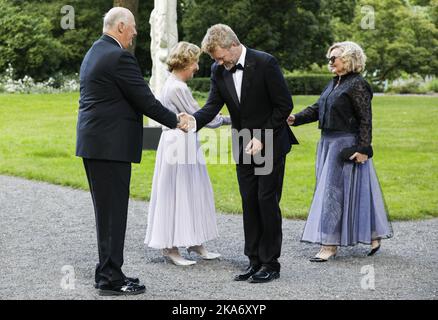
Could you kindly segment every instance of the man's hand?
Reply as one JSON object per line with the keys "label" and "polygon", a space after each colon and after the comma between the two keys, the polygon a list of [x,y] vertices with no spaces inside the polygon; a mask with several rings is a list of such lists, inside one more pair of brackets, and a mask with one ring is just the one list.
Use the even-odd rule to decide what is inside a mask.
{"label": "man's hand", "polygon": [[368,159],[368,155],[359,153],[360,152],[356,152],[348,159],[353,160],[354,158],[356,163],[364,164]]}
{"label": "man's hand", "polygon": [[263,148],[263,143],[257,139],[255,138],[253,138],[248,144],[245,149],[245,152],[248,154],[255,155],[260,152]]}
{"label": "man's hand", "polygon": [[287,122],[289,126],[293,125],[293,124],[295,120],[295,116],[291,114],[287,119]]}
{"label": "man's hand", "polygon": [[194,117],[186,113],[181,113],[177,115],[179,122],[177,126],[177,127],[185,132],[192,131],[196,131],[196,121]]}

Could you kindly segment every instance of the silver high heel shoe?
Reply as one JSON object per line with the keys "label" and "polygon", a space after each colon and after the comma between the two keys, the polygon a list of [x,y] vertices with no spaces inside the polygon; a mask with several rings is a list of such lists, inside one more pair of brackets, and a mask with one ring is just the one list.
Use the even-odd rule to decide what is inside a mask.
{"label": "silver high heel shoe", "polygon": [[196,246],[188,247],[187,250],[189,254],[189,255],[193,252],[194,252],[201,256],[203,259],[208,260],[212,260],[221,257],[221,254],[217,253],[208,252],[201,244],[200,246]]}
{"label": "silver high heel shoe", "polygon": [[164,249],[163,248],[162,253],[165,258],[165,259],[169,260],[174,264],[178,266],[187,266],[196,264],[196,261],[188,260],[182,257],[179,253],[178,249],[173,248],[171,249]]}
{"label": "silver high heel shoe", "polygon": [[[322,246],[321,250],[320,250],[316,256],[309,259],[310,262],[326,262],[331,258],[335,259],[337,252],[337,248],[335,245],[333,250],[332,246]],[[323,253],[328,251],[331,251],[330,254],[326,254],[324,255]],[[323,257],[320,256],[322,255]]]}

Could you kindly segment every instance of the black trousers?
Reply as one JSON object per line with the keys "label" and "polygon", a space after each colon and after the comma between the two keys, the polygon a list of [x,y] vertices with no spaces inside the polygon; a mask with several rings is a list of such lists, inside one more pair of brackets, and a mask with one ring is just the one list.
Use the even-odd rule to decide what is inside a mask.
{"label": "black trousers", "polygon": [[123,162],[89,159],[83,159],[83,161],[88,180],[93,202],[96,222],[99,262],[96,266],[95,279],[96,283],[103,284],[117,285],[122,284],[125,277],[121,269],[123,262],[123,254],[127,217],[130,187],[131,167],[131,163]]}
{"label": "black trousers", "polygon": [[254,175],[255,166],[251,165],[237,165],[237,174],[242,201],[243,213],[243,219],[245,242],[244,253],[249,259],[251,265],[256,266],[264,265],[280,272],[280,263],[277,261],[281,254],[282,234],[282,221],[281,212],[279,204],[281,197],[285,167],[285,157],[282,157],[274,163],[272,172],[268,175]]}

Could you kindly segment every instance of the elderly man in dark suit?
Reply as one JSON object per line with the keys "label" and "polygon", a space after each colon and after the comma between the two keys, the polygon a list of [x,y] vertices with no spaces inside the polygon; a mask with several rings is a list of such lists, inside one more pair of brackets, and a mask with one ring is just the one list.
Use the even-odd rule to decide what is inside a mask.
{"label": "elderly man in dark suit", "polygon": [[[239,137],[233,138],[234,157],[237,163],[237,174],[242,201],[245,242],[244,254],[249,258],[249,267],[245,272],[236,276],[233,280],[240,281],[248,280],[254,283],[268,282],[280,276],[280,264],[278,260],[281,252],[282,234],[282,219],[279,205],[285,168],[285,158],[292,144],[298,144],[286,121],[293,108],[292,99],[276,59],[272,55],[243,46],[231,28],[221,23],[209,28],[202,42],[202,49],[215,60],[211,69],[211,83],[209,95],[205,106],[194,114],[198,130],[213,119],[226,103],[231,117],[233,134],[239,136],[246,131],[251,136],[246,143]],[[271,162],[270,170],[261,174],[257,172],[261,163],[255,158],[262,153],[265,155],[265,162]],[[249,154],[252,159],[245,161]]]}
{"label": "elderly man in dark suit", "polygon": [[103,36],[93,44],[85,56],[80,69],[80,94],[77,130],[77,140],[76,155],[82,157],[92,197],[95,212],[99,258],[95,274],[96,287],[101,295],[125,295],[143,293],[146,286],[139,284],[139,279],[125,276],[121,269],[123,262],[123,253],[130,186],[131,163],[140,163],[142,150],[143,114],[171,128],[180,128],[187,131],[190,116],[183,114],[177,115],[162,106],[154,96],[145,82],[135,57],[125,49],[132,45],[132,40],[136,35],[135,20],[133,14],[127,9],[115,6],[104,17]]}

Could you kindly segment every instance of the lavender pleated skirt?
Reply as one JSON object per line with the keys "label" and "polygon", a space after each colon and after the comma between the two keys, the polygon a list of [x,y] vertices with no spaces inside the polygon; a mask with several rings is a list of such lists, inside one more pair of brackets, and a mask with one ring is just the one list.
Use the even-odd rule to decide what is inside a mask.
{"label": "lavender pleated skirt", "polygon": [[317,148],[316,163],[316,186],[310,210],[301,241],[327,245],[350,246],[360,243],[370,244],[372,240],[392,237],[392,228],[387,216],[387,212],[382,193],[374,167],[372,159],[370,159],[363,164],[343,161],[339,155],[343,148],[350,147],[356,144],[357,137],[353,134],[341,132],[323,132]]}
{"label": "lavender pleated skirt", "polygon": [[208,174],[202,149],[196,134],[184,132],[178,129],[172,130],[163,130],[157,151],[149,209],[147,230],[144,243],[150,247],[158,249],[177,247],[188,247],[201,244],[218,236],[213,189]]}

